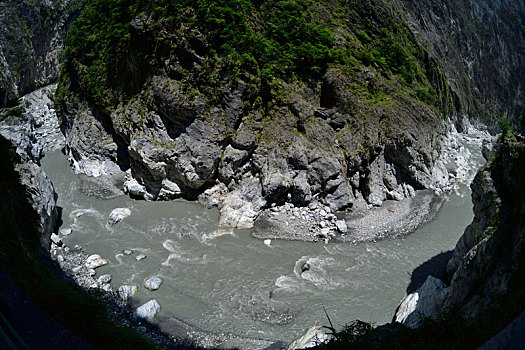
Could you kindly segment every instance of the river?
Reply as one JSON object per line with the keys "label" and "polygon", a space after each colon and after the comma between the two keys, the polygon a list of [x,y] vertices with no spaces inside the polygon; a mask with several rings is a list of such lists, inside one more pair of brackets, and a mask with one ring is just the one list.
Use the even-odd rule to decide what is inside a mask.
{"label": "river", "polygon": [[[109,260],[109,264],[97,269],[97,275],[112,274],[112,285],[115,290],[122,284],[136,284],[140,289],[131,301],[135,307],[155,297],[162,307],[155,320],[169,332],[170,319],[174,317],[207,332],[228,332],[248,338],[278,340],[288,343],[298,337],[312,324],[328,325],[323,306],[337,329],[355,318],[380,324],[390,321],[397,306],[406,293],[412,270],[436,255],[452,249],[473,217],[470,190],[466,184],[461,184],[455,193],[451,193],[434,220],[408,236],[357,245],[342,243],[329,244],[282,241],[273,241],[269,246],[251,236],[250,230],[238,230],[231,234],[217,236],[218,211],[205,209],[197,204],[185,201],[159,202],[136,201],[125,196],[108,199],[93,197],[81,191],[81,178],[72,171],[62,153],[55,151],[46,155],[41,165],[53,182],[59,196],[58,205],[62,207],[63,227],[72,227],[73,233],[63,239],[68,246],[81,245],[88,254],[99,254]],[[471,152],[471,176],[481,164],[479,137],[467,138],[466,146]],[[114,226],[107,226],[107,215],[115,208],[129,208],[132,214]],[[144,280],[154,274],[164,280],[157,292],[143,288]],[[312,269],[301,273],[301,264],[308,262]],[[147,256],[143,261],[135,260],[140,253]],[[127,249],[132,250],[131,256],[121,253]]]}

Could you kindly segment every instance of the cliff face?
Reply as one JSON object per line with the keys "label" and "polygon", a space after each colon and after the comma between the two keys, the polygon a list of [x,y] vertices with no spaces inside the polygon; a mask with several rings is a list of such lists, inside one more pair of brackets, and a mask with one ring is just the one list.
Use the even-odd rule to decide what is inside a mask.
{"label": "cliff face", "polygon": [[[507,315],[506,323],[518,315],[525,305],[523,298],[523,285],[525,280],[523,252],[525,248],[525,190],[522,175],[525,170],[525,141],[522,136],[508,132],[501,137],[498,149],[487,164],[476,176],[471,186],[475,217],[458,242],[447,267],[448,280],[440,281],[430,276],[422,287],[415,293],[408,296],[401,305],[394,319],[411,326],[417,326],[424,317],[437,317],[444,311],[456,310],[457,315],[470,319],[491,308],[504,308]],[[494,318],[494,322],[502,321]]]}
{"label": "cliff face", "polygon": [[[66,138],[67,152],[77,171],[96,177],[126,170],[128,178],[124,188],[133,196],[148,199],[199,198],[208,204],[221,206],[221,224],[233,227],[249,227],[262,209],[288,201],[302,207],[317,199],[338,211],[362,205],[379,205],[386,199],[400,199],[413,195],[415,189],[443,187],[451,178],[439,154],[447,131],[442,115],[453,100],[444,87],[429,81],[430,72],[424,65],[425,51],[417,46],[401,17],[382,1],[281,2],[275,7],[270,2],[215,5],[180,2],[175,5],[160,1],[152,7],[132,7],[124,1],[116,12],[121,15],[117,22],[107,21],[109,8],[93,0],[71,30],[58,97],[58,110]],[[100,21],[100,26],[92,26],[93,21]]]}
{"label": "cliff face", "polygon": [[454,97],[454,101],[459,127],[464,116],[480,120],[492,126],[503,117],[517,122],[517,117],[523,108],[525,89],[525,2],[518,0],[503,0],[499,1],[473,0],[458,1],[454,0],[443,1],[439,0],[417,1],[399,0],[399,4],[408,13],[408,24],[420,44],[429,50],[428,65],[436,61],[440,63]]}
{"label": "cliff face", "polygon": [[[459,306],[467,317],[472,317],[492,302],[497,295],[504,295],[521,291],[512,290],[518,281],[523,282],[523,260],[522,256],[525,245],[525,188],[522,175],[525,170],[525,141],[522,136],[507,133],[502,136],[501,144],[495,156],[476,177],[472,185],[475,218],[459,241],[447,266],[447,272],[450,279],[450,286],[443,304],[444,309]],[[519,311],[518,304],[515,311]]]}
{"label": "cliff face", "polygon": [[54,82],[58,77],[60,62],[60,56],[63,50],[64,41],[68,27],[80,12],[85,0],[68,0],[64,1],[54,0],[49,1],[9,0],[0,2],[0,64],[0,108],[13,105],[19,97],[36,89]]}
{"label": "cliff face", "polygon": [[277,7],[269,3],[205,4],[187,2],[167,3],[160,0],[149,5],[132,6],[125,1],[113,7],[92,0],[71,32],[60,86],[58,110],[67,139],[67,152],[77,171],[96,176],[127,171],[126,191],[133,196],[146,199],[199,198],[208,205],[221,205],[221,224],[233,227],[249,227],[263,208],[288,201],[303,207],[315,198],[337,211],[365,205],[380,205],[383,200],[410,197],[416,189],[444,187],[451,178],[440,155],[446,133],[445,117],[451,117],[461,130],[467,117],[494,124],[500,116],[516,118],[523,102],[524,36],[521,20],[525,12],[520,1],[499,3],[471,2],[360,1],[280,2]]}
{"label": "cliff face", "polygon": [[32,206],[39,218],[39,238],[44,248],[50,247],[50,234],[56,231],[60,214],[56,205],[57,195],[51,182],[45,173],[40,167],[40,161],[46,152],[63,147],[64,139],[59,130],[58,120],[54,108],[53,98],[57,85],[51,85],[37,90],[21,98],[18,107],[0,111],[0,135],[9,141],[16,152],[17,160],[15,168],[20,175],[20,182],[26,189]]}

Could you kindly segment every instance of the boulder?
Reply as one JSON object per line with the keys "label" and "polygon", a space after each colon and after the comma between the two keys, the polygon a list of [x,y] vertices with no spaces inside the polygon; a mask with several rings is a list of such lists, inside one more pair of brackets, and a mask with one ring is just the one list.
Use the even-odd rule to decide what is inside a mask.
{"label": "boulder", "polygon": [[67,236],[71,234],[72,233],[72,229],[70,228],[64,228],[62,229],[61,229],[59,233],[63,236]]}
{"label": "boulder", "polygon": [[112,211],[111,212],[108,217],[108,223],[109,225],[113,225],[121,221],[125,218],[131,215],[131,210],[127,208],[117,208]]}
{"label": "boulder", "polygon": [[103,274],[105,275],[101,275],[97,280],[97,282],[101,285],[106,284],[112,281],[112,276],[108,274]]}
{"label": "boulder", "polygon": [[219,221],[220,226],[235,228],[249,228],[253,227],[254,221],[264,207],[266,202],[261,193],[261,183],[255,178],[245,180],[241,185],[241,188],[231,192],[224,198]]}
{"label": "boulder", "polygon": [[394,321],[402,323],[409,327],[414,328],[418,327],[422,320],[427,317],[431,317],[432,318],[438,316],[442,310],[443,301],[447,291],[447,286],[439,279],[432,276],[428,276],[425,282],[417,291],[406,296],[403,300],[398,308],[394,317]]}
{"label": "boulder", "polygon": [[89,269],[94,269],[104,265],[108,264],[108,261],[107,260],[102,258],[101,256],[97,254],[93,254],[88,257],[85,264],[84,265]]}
{"label": "boulder", "polygon": [[53,233],[52,233],[50,237],[51,242],[57,245],[57,246],[61,246],[62,244],[62,240],[57,234]]}
{"label": "boulder", "polygon": [[134,179],[131,179],[126,181],[123,185],[124,191],[130,195],[131,197],[140,198],[144,198],[147,194],[146,187],[138,183],[138,181]]}
{"label": "boulder", "polygon": [[158,303],[155,299],[152,299],[139,307],[135,310],[134,315],[135,318],[152,319],[160,309],[160,305]]}
{"label": "boulder", "polygon": [[301,268],[301,272],[304,272],[310,270],[310,265],[306,262],[302,264]]}
{"label": "boulder", "polygon": [[304,335],[292,342],[287,348],[287,350],[294,350],[299,349],[312,348],[320,345],[325,343],[330,340],[331,336],[325,333],[322,327],[318,325],[314,325],[307,330]]}
{"label": "boulder", "polygon": [[339,232],[344,234],[348,232],[348,230],[347,225],[345,220],[337,220],[335,224],[336,224],[337,229]]}
{"label": "boulder", "polygon": [[159,289],[159,288],[162,283],[162,279],[156,276],[151,276],[153,277],[150,277],[144,281],[144,287],[152,291]]}
{"label": "boulder", "polygon": [[167,200],[172,199],[179,197],[182,193],[182,192],[179,186],[175,183],[167,179],[163,179],[161,185],[162,187],[158,195],[158,198],[163,200]]}
{"label": "boulder", "polygon": [[118,288],[118,291],[119,295],[124,302],[125,300],[125,302],[134,295],[138,291],[138,287],[135,285],[123,285]]}

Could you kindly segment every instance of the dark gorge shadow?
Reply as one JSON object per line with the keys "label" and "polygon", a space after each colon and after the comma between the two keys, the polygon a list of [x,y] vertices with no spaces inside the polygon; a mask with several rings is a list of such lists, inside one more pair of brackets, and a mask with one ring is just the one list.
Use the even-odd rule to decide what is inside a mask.
{"label": "dark gorge shadow", "polygon": [[406,291],[408,295],[409,294],[414,292],[423,285],[429,275],[442,280],[446,280],[446,267],[448,262],[452,256],[453,252],[452,250],[443,252],[435,256],[414,269],[411,274],[411,279]]}

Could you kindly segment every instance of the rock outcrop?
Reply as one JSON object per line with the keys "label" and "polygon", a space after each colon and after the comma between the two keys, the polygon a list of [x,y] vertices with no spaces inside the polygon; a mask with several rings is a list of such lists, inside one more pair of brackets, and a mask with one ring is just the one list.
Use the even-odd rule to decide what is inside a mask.
{"label": "rock outcrop", "polygon": [[40,239],[44,247],[49,247],[51,233],[56,232],[58,216],[58,210],[56,206],[57,197],[53,185],[39,165],[41,159],[47,151],[56,149],[64,145],[64,138],[59,131],[58,120],[54,109],[53,98],[57,85],[51,85],[35,91],[21,98],[19,105],[13,109],[5,109],[0,112],[2,119],[0,123],[0,134],[12,143],[20,160],[16,167],[21,176],[21,182],[27,189],[31,199],[31,204],[40,217]]}
{"label": "rock outcrop", "polygon": [[[522,290],[516,290],[523,279],[523,250],[525,246],[525,190],[522,175],[525,170],[525,141],[522,136],[508,132],[501,136],[499,146],[493,157],[488,163],[476,176],[472,184],[472,195],[475,216],[472,223],[468,226],[458,242],[452,256],[447,265],[447,281],[441,281],[431,276],[427,280],[416,292],[407,296],[398,310],[394,319],[412,327],[417,327],[425,317],[437,318],[443,311],[455,309],[459,311],[460,315],[468,319],[474,318],[483,310],[494,306],[495,300],[515,294],[522,295]],[[513,312],[520,313],[519,304]]]}

